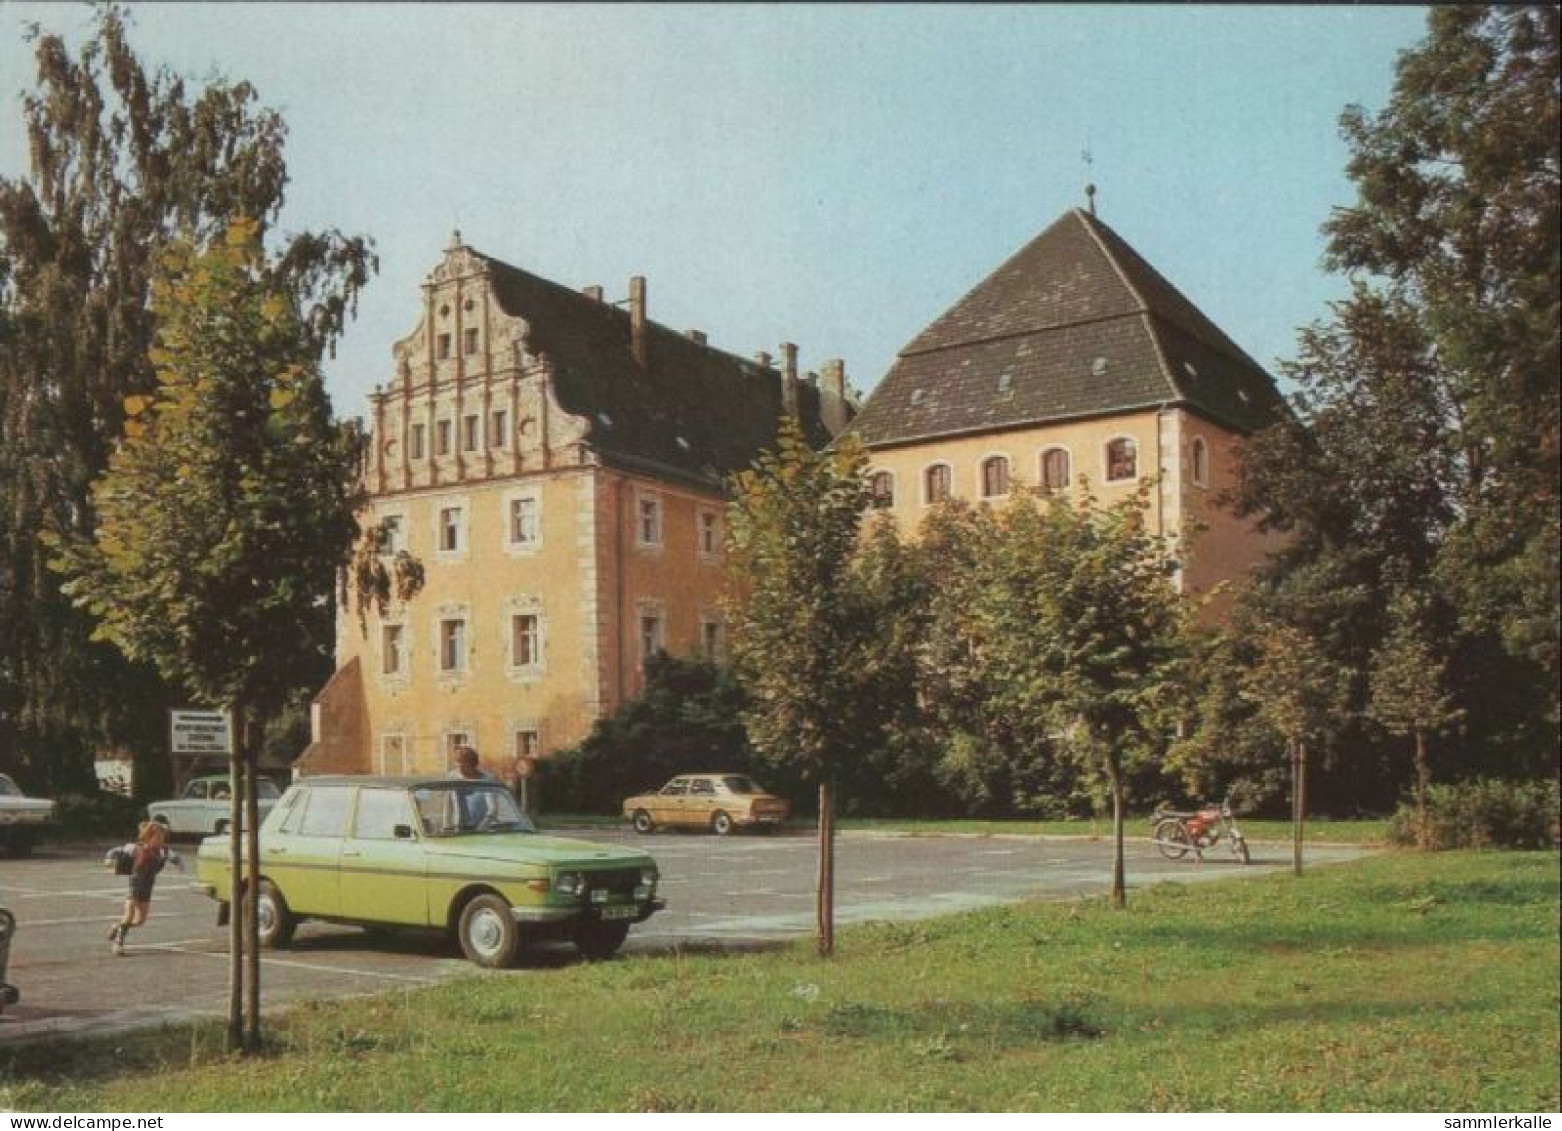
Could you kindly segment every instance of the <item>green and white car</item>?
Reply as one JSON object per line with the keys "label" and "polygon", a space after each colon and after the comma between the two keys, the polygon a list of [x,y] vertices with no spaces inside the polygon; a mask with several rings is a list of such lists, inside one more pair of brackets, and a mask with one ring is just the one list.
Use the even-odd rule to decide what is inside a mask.
{"label": "green and white car", "polygon": [[[527,942],[544,939],[571,940],[587,959],[607,958],[624,943],[630,926],[665,906],[656,894],[659,870],[648,853],[539,834],[502,783],[484,780],[402,777],[321,776],[298,781],[284,794],[260,828],[259,929],[263,946],[288,946],[299,921],[313,919],[375,927],[443,928],[455,935],[468,959],[484,967],[508,966]],[[196,855],[198,885],[221,904],[232,904],[229,837],[205,838]]]}

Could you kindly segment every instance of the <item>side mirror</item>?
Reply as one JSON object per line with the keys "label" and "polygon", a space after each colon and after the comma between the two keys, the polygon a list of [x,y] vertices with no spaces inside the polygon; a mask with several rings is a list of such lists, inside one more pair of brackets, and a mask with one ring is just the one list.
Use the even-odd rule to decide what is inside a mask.
{"label": "side mirror", "polygon": [[406,824],[399,824],[394,826],[393,833],[395,839],[413,839],[414,834],[411,826]]}

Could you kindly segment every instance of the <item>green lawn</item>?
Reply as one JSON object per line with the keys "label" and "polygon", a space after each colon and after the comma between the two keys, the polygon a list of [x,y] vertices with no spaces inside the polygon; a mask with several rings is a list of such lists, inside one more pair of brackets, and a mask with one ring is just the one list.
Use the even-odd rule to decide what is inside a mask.
{"label": "green lawn", "polygon": [[804,943],[762,953],[633,957],[602,964],[464,977],[440,987],[372,1000],[316,1004],[270,1018],[273,1052],[249,1063],[221,1056],[219,1025],[172,1029],[97,1045],[65,1044],[0,1052],[0,1106],[23,1111],[228,1110],[1378,1110],[1553,1111],[1558,1108],[1558,856],[1554,853],[1394,853],[1313,872],[1134,890],[1126,913],[1095,900],[1007,907],[933,921],[843,930],[837,959],[821,962]]}

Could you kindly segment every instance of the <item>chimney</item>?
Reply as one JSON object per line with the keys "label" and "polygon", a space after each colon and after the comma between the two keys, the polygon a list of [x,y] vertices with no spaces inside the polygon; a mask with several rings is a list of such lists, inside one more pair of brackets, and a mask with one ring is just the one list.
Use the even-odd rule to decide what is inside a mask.
{"label": "chimney", "polygon": [[583,288],[583,294],[590,299],[599,303],[603,301],[603,288],[599,285],[588,285]]}
{"label": "chimney", "polygon": [[642,276],[635,276],[630,279],[630,297],[631,351],[640,368],[646,368],[648,364],[648,345],[646,299],[646,279]]}
{"label": "chimney", "polygon": [[758,351],[755,356],[755,363],[762,369],[769,369],[772,364],[772,357],[767,351]]}
{"label": "chimney", "polygon": [[799,416],[798,399],[797,345],[787,342],[780,345],[783,359],[782,380],[782,392],[783,412],[796,420]]}
{"label": "chimney", "polygon": [[820,407],[822,422],[832,436],[839,434],[846,427],[851,414],[846,392],[844,361],[838,358],[826,360],[821,366],[821,384]]}
{"label": "chimney", "polygon": [[687,331],[687,335],[690,340],[698,344],[703,345],[707,344],[708,339],[706,333],[700,330],[691,328]]}

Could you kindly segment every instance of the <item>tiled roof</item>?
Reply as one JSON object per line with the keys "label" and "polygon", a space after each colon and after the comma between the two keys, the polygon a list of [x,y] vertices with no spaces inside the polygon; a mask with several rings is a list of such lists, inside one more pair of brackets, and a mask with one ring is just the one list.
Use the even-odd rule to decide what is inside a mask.
{"label": "tiled roof", "polygon": [[[709,346],[652,321],[648,322],[648,364],[642,368],[631,352],[629,313],[615,306],[485,256],[500,307],[528,323],[531,349],[544,355],[554,366],[556,394],[563,409],[590,420],[589,442],[607,462],[663,474],[672,473],[707,484],[748,466],[759,452],[773,442],[782,408],[781,373]],[[820,419],[818,389],[800,380],[798,390],[799,416],[809,441],[822,446],[830,438]]]}
{"label": "tiled roof", "polygon": [[1165,405],[1184,405],[1242,433],[1270,422],[1283,403],[1269,375],[1109,227],[1081,210],[1071,210],[1043,231],[907,345],[851,425],[871,445],[897,444],[972,431],[993,430]]}

